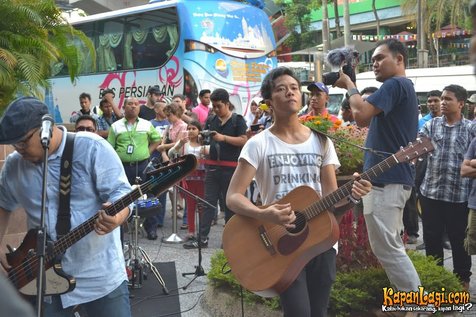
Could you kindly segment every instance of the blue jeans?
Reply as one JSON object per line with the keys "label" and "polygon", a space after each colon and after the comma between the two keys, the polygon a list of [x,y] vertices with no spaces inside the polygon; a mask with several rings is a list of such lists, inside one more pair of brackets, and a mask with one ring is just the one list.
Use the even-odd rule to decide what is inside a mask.
{"label": "blue jeans", "polygon": [[144,228],[147,232],[155,231],[157,228],[157,226],[163,226],[166,209],[166,205],[167,191],[165,191],[157,197],[161,205],[161,206],[160,210],[158,214],[153,216],[147,217],[143,224]]}
{"label": "blue jeans", "polygon": [[[107,295],[91,302],[81,304],[82,308],[87,312],[88,316],[101,317],[107,317],[111,316],[118,317],[131,317],[131,314],[127,281],[124,281],[119,287]],[[52,304],[46,303],[44,305],[44,316],[53,317],[69,317],[73,316],[73,307],[62,308],[61,300],[59,295],[52,296]]]}

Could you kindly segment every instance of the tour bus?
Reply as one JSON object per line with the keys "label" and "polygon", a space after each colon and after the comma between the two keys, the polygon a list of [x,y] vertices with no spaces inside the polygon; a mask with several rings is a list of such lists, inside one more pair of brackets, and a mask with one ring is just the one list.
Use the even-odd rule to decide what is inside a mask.
{"label": "tour bus", "polygon": [[[433,68],[424,68],[406,69],[406,76],[413,81],[420,105],[426,105],[427,93],[432,90],[438,90],[442,91],[445,86],[452,84],[456,84],[465,88],[468,92],[468,98],[471,94],[476,93],[476,79],[473,66],[469,65],[455,66]],[[336,114],[339,112],[341,102],[344,97],[346,90],[335,87],[329,87],[329,92],[330,98],[328,106],[330,112]],[[356,76],[356,85],[359,90],[371,86],[380,87],[382,83],[375,80],[375,76],[373,71],[358,73]]]}
{"label": "tour bus", "polygon": [[91,57],[86,54],[84,66],[75,84],[71,83],[64,65],[55,65],[55,76],[51,80],[51,88],[45,92],[45,101],[55,115],[55,122],[68,122],[71,114],[80,109],[78,97],[83,91],[92,95],[92,105],[98,106],[102,91],[107,88],[113,89],[116,94],[115,100],[121,107],[125,98],[131,96],[139,98],[141,103],[145,103],[148,87],[158,84],[168,100],[175,94],[186,94],[188,103],[197,104],[199,90],[206,89],[225,88],[229,93],[236,112],[247,115],[250,101],[257,95],[263,78],[269,71],[277,66],[275,40],[269,19],[263,10],[251,5],[233,1],[221,1],[172,0],[168,1],[152,1],[148,4],[79,18],[70,22],[73,27],[84,32],[93,42],[96,52],[96,64],[93,70]]}

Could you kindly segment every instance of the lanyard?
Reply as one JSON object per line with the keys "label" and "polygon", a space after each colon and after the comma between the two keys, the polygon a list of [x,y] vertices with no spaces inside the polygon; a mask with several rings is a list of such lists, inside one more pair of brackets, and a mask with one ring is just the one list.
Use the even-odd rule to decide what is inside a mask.
{"label": "lanyard", "polygon": [[131,144],[133,144],[135,145],[133,137],[133,135],[136,131],[136,128],[138,124],[138,119],[136,119],[136,121],[132,127],[132,129],[130,132],[129,127],[129,122],[125,119],[124,118],[125,126],[125,127],[129,135],[129,138],[131,142]]}

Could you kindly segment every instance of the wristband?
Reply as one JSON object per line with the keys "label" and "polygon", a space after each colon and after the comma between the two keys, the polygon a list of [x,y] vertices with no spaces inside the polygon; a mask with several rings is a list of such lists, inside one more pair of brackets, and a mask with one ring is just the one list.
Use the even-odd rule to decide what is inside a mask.
{"label": "wristband", "polygon": [[348,200],[354,204],[359,204],[361,200],[362,199],[357,199],[350,194],[348,197]]}
{"label": "wristband", "polygon": [[360,95],[360,93],[358,89],[354,87],[354,88],[349,89],[347,93],[349,98],[353,95],[358,94]]}

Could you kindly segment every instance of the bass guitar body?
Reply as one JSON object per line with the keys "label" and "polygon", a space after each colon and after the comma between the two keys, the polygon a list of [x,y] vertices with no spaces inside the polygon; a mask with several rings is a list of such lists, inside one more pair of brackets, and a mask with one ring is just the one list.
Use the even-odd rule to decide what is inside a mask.
{"label": "bass guitar body", "polygon": [[[19,248],[12,252],[6,254],[7,261],[10,266],[17,268],[17,270],[9,270],[9,279],[14,284],[21,294],[28,296],[37,296],[37,281],[36,277],[38,273],[39,263],[36,256],[37,238],[37,230],[33,229],[28,232]],[[62,294],[73,290],[76,283],[74,277],[67,275],[62,269],[60,262],[52,260],[45,263],[45,295]]]}
{"label": "bass guitar body", "polygon": [[325,211],[312,218],[307,217],[305,213],[300,212],[320,199],[315,190],[306,186],[296,188],[276,203],[284,204],[290,203],[297,216],[295,229],[287,229],[280,225],[260,221],[256,219],[240,215],[234,215],[226,224],[223,236],[223,248],[232,272],[243,287],[263,297],[273,297],[283,292],[297,277],[306,264],[314,257],[328,250],[337,242],[339,235],[338,223],[332,213]]}

